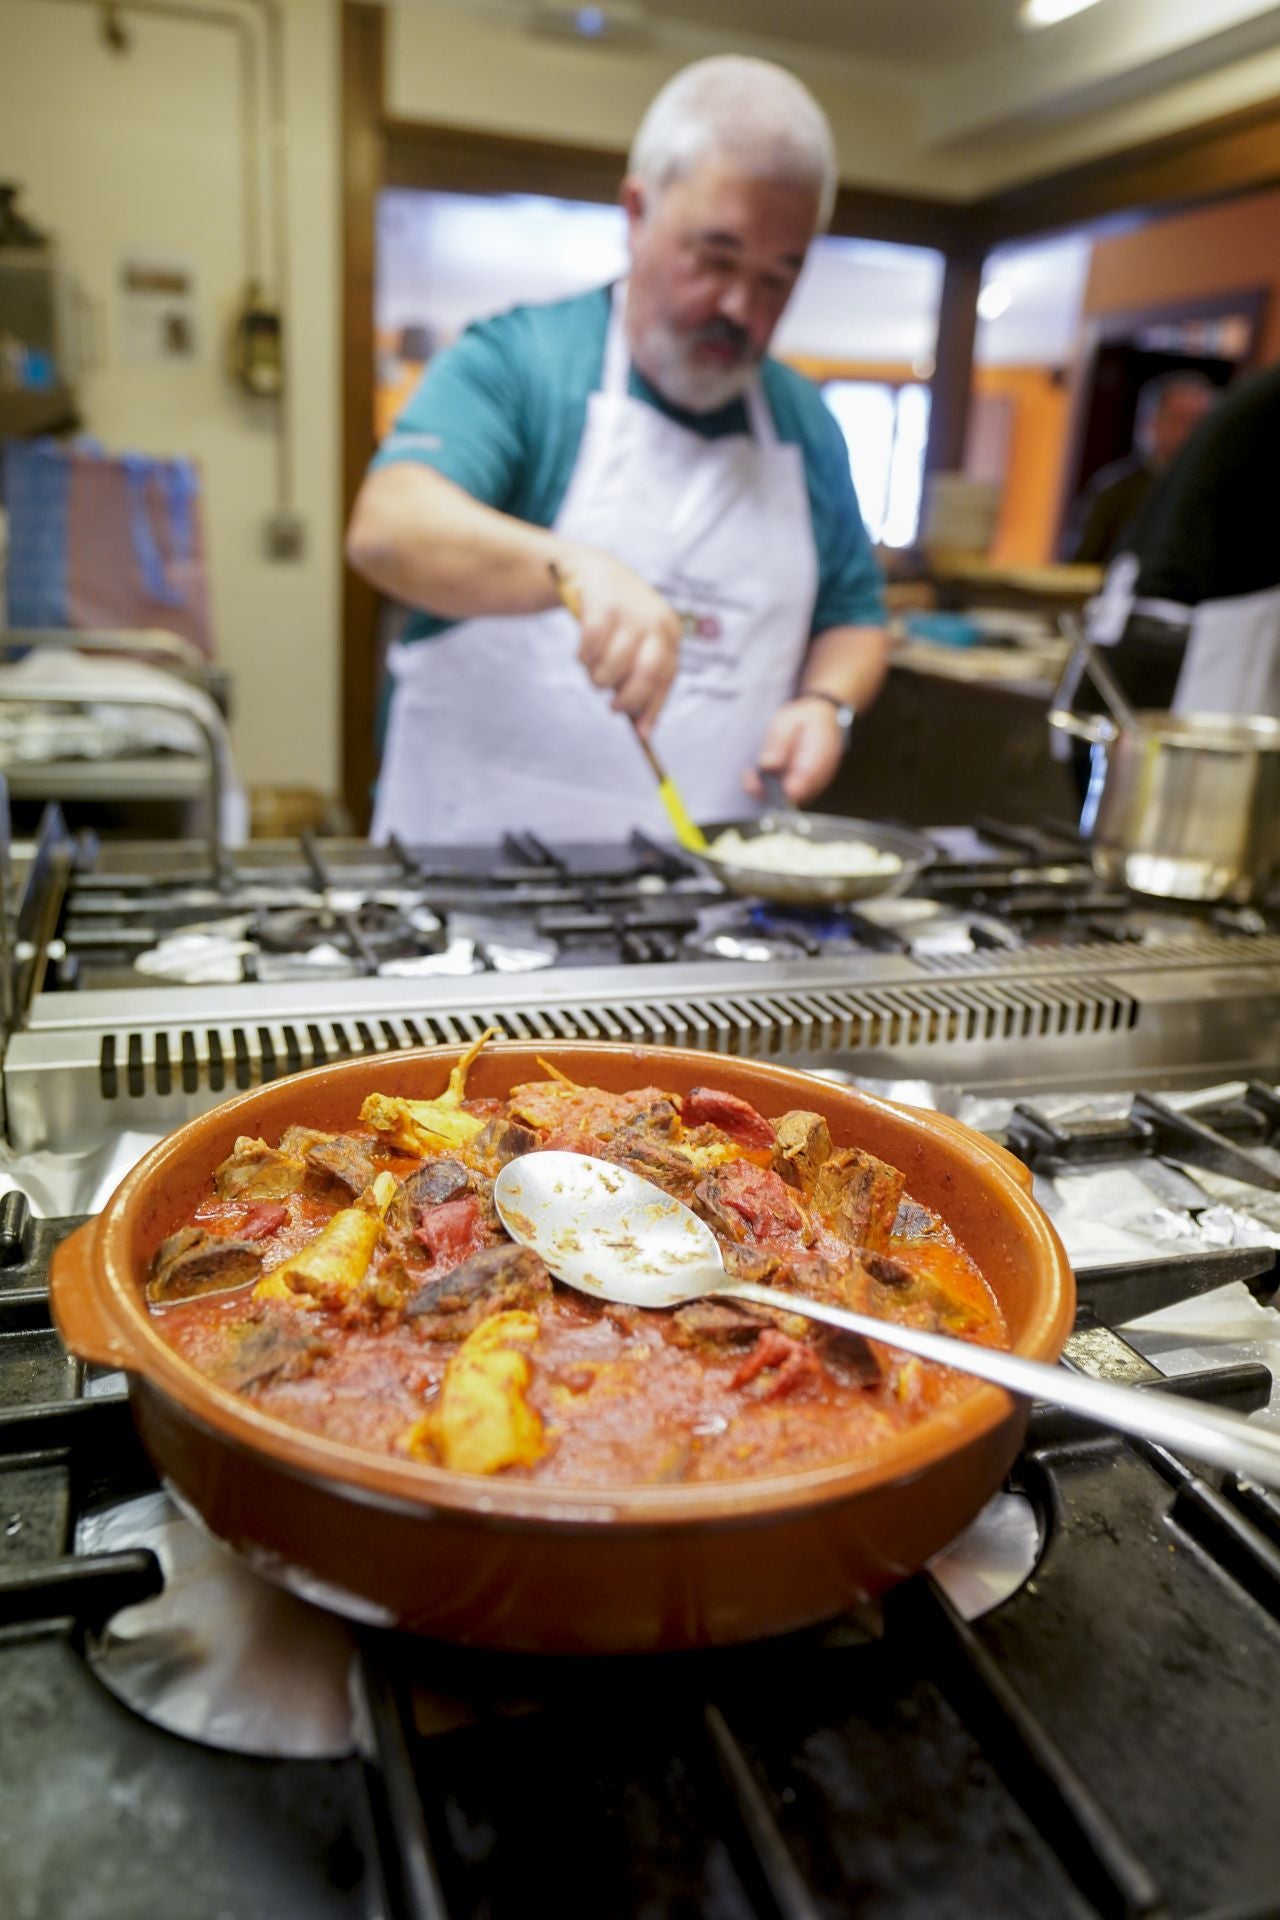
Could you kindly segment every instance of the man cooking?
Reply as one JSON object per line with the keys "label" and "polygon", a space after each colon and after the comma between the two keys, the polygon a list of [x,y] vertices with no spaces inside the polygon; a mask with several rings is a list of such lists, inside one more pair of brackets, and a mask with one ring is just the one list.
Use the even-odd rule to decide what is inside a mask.
{"label": "man cooking", "polygon": [[668,830],[648,765],[628,721],[653,743],[697,819],[732,816],[760,794],[758,769],[778,772],[793,803],[809,802],[834,776],[853,715],[875,697],[887,665],[877,570],[857,506],[844,439],[813,385],[765,355],[814,237],[831,213],[836,172],[830,130],[817,104],[793,76],[762,61],[724,56],[686,68],[656,97],[638,130],[622,191],[631,259],[626,281],[554,305],[520,308],[476,327],[434,361],[374,462],[356,503],[348,538],[350,562],[384,593],[417,610],[392,657],[393,695],[372,831],[416,842],[485,841],[514,826],[581,841]]}

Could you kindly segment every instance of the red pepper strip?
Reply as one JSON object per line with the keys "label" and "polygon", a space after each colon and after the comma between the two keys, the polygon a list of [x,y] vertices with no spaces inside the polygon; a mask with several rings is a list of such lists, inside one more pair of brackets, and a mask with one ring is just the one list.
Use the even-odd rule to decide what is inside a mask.
{"label": "red pepper strip", "polygon": [[772,1149],[775,1138],[775,1130],[772,1124],[746,1101],[730,1093],[710,1088],[699,1087],[691,1090],[683,1099],[681,1116],[688,1127],[710,1122],[741,1145],[764,1150]]}

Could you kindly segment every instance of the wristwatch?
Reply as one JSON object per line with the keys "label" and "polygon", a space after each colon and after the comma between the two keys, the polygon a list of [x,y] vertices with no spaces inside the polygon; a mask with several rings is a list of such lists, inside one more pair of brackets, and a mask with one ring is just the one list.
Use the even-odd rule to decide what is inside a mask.
{"label": "wristwatch", "polygon": [[804,699],[819,699],[833,707],[842,735],[842,745],[847,748],[851,730],[858,711],[854,706],[833,693],[823,690],[803,690],[797,697]]}

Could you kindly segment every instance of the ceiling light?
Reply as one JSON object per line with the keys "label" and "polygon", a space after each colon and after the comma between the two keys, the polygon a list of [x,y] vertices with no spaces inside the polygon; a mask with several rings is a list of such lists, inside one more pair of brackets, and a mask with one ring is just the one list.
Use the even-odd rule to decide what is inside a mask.
{"label": "ceiling light", "polygon": [[977,311],[980,318],[986,321],[994,321],[1006,312],[1012,301],[1012,293],[1007,283],[994,279],[981,289],[977,302]]}
{"label": "ceiling light", "polygon": [[638,44],[650,36],[651,25],[642,0],[535,0],[526,18],[530,30],[539,35],[616,44]]}
{"label": "ceiling light", "polygon": [[1097,0],[1022,0],[1019,12],[1019,24],[1028,29],[1036,29],[1055,25],[1097,3]]}

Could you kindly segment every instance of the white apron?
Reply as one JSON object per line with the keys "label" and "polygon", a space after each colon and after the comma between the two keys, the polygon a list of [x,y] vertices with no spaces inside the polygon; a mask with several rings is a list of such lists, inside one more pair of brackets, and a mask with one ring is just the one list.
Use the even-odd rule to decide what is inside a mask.
{"label": "white apron", "polygon": [[1195,609],[1188,645],[1174,701],[1174,711],[1280,716],[1280,587],[1207,603]]}
{"label": "white apron", "polygon": [[[682,641],[679,670],[652,740],[696,819],[741,816],[752,810],[741,783],[775,711],[794,693],[809,637],[818,577],[802,448],[780,444],[758,383],[745,398],[751,434],[704,439],[628,393],[628,358],[623,321],[624,287],[614,289],[600,391],[591,394],[580,452],[554,527],[560,535],[610,552],[657,588],[679,611],[697,614],[701,630]],[[435,639],[398,645],[390,657],[394,691],[372,830],[375,841],[395,833],[411,844],[488,842],[507,830],[530,829],[550,839],[587,841],[623,838],[634,828],[671,838],[652,775],[628,722],[590,682],[578,658],[578,626],[567,611],[465,620]]]}

